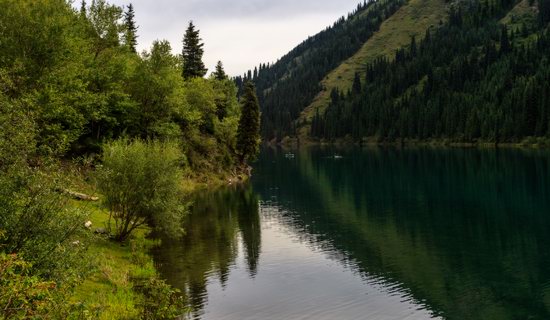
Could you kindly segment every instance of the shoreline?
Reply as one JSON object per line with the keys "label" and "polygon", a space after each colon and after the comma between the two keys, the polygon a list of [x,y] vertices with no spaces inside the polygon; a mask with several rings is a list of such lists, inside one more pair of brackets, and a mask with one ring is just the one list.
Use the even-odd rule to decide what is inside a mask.
{"label": "shoreline", "polygon": [[[136,280],[147,283],[158,282],[173,293],[179,295],[179,290],[164,282],[155,264],[151,249],[160,245],[160,239],[151,238],[152,229],[148,226],[144,226],[137,229],[135,234],[126,242],[121,244],[113,241],[106,236],[93,232],[98,228],[106,228],[110,213],[101,205],[101,195],[96,194],[91,183],[85,181],[88,174],[83,176],[75,177],[73,182],[78,185],[79,191],[91,194],[99,197],[99,201],[85,201],[74,199],[70,199],[69,206],[88,211],[88,218],[92,223],[91,233],[87,245],[88,251],[94,267],[90,273],[75,289],[71,303],[82,306],[93,315],[94,319],[101,319],[138,318],[143,306],[151,302],[140,290],[140,285]],[[249,177],[244,171],[235,169],[230,172],[218,173],[196,173],[185,177],[182,181],[184,195],[187,199],[191,194],[205,190],[212,190],[225,186],[246,183]]]}
{"label": "shoreline", "polygon": [[407,139],[399,141],[379,141],[375,138],[366,138],[361,141],[354,141],[350,139],[338,139],[331,141],[305,139],[297,137],[287,137],[280,142],[270,141],[264,141],[266,145],[272,147],[276,146],[284,148],[321,147],[347,147],[351,146],[362,147],[394,147],[398,148],[421,147],[446,148],[471,148],[494,149],[505,148],[528,149],[550,149],[550,138],[545,138],[529,137],[525,138],[520,142],[510,142],[500,143],[483,141],[471,142],[463,142],[450,140],[434,139],[427,140]]}

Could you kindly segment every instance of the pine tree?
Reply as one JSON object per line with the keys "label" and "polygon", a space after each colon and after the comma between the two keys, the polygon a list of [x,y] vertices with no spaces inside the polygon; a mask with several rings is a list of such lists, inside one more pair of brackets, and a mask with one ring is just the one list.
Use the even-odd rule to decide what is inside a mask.
{"label": "pine tree", "polygon": [[184,37],[183,44],[183,49],[182,53],[183,61],[183,68],[182,75],[184,79],[194,78],[199,77],[203,77],[206,75],[207,71],[203,62],[202,59],[204,52],[204,43],[200,42],[202,41],[199,34],[199,30],[196,30],[194,25],[192,21],[190,21]]}
{"label": "pine tree", "polygon": [[417,53],[417,49],[416,38],[417,37],[413,36],[411,37],[410,52],[411,57],[416,57]]}
{"label": "pine tree", "polygon": [[81,17],[86,17],[87,15],[87,5],[85,0],[82,0],[81,2],[80,13]]}
{"label": "pine tree", "polygon": [[252,82],[248,81],[245,85],[244,91],[241,100],[242,107],[238,130],[237,141],[237,152],[241,164],[245,164],[248,160],[254,160],[259,151],[260,137],[260,117],[259,102],[256,93],[256,88]]}
{"label": "pine tree", "polygon": [[539,14],[539,21],[542,27],[546,26],[546,25],[550,20],[550,0],[538,0]]}
{"label": "pine tree", "polygon": [[360,76],[358,72],[356,72],[354,78],[352,89],[353,94],[357,94],[361,93],[362,86],[361,83]]}
{"label": "pine tree", "polygon": [[227,78],[227,73],[226,75],[223,65],[224,64],[220,61],[219,60],[216,66],[215,71],[213,74],[214,78],[217,80],[226,80]]}
{"label": "pine tree", "polygon": [[125,33],[124,37],[126,46],[133,52],[136,53],[137,41],[137,31],[138,27],[136,26],[135,19],[135,14],[134,9],[132,4],[130,3],[127,8],[124,18],[125,29]]}
{"label": "pine tree", "polygon": [[511,51],[511,45],[508,34],[508,30],[506,26],[507,25],[503,25],[501,30],[500,47],[500,52],[501,54],[505,54]]}

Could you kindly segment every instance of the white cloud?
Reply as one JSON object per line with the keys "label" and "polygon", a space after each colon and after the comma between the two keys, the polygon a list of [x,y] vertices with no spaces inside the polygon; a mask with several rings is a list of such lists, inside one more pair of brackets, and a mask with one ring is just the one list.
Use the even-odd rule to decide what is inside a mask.
{"label": "white cloud", "polygon": [[[136,19],[139,26],[139,50],[148,49],[154,40],[161,39],[169,40],[175,53],[181,51],[181,41],[189,20],[193,20],[201,31],[201,35],[205,43],[205,51],[204,62],[211,71],[218,60],[222,60],[229,74],[238,75],[261,63],[274,61],[279,58],[308,37],[315,34],[334,22],[339,17],[354,9],[359,0],[231,0],[133,0],[136,13]],[[112,0],[108,2],[118,5],[127,5],[131,1],[125,0]]]}

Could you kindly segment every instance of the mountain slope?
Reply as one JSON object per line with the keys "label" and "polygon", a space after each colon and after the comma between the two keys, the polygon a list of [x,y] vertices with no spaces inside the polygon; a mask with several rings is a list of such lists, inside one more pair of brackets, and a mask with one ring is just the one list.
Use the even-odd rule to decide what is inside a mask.
{"label": "mountain slope", "polygon": [[537,137],[538,142],[550,137],[550,32],[547,25],[550,20],[550,0],[540,0],[532,5],[511,0],[504,0],[498,3],[489,3],[477,1],[464,1],[456,3],[451,9],[449,21],[428,35],[421,42],[398,50],[393,60],[378,60],[368,65],[367,72],[354,80],[353,92],[332,91],[330,104],[326,111],[315,114],[312,123],[311,136],[327,141],[344,138],[361,141],[389,142],[411,140],[432,140],[467,143],[485,142],[496,143],[513,143],[522,141],[527,137]]}
{"label": "mountain slope", "polygon": [[[393,15],[383,22],[379,30],[362,46],[360,50],[328,74],[321,83],[323,89],[302,113],[298,123],[310,123],[317,110],[323,112],[330,102],[330,92],[336,88],[345,92],[351,89],[355,73],[365,73],[367,65],[382,57],[391,58],[399,48],[410,44],[412,36],[418,40],[421,39],[429,28],[435,27],[441,22],[447,19],[446,3],[442,0],[411,0]],[[309,126],[305,125],[300,131],[301,135],[308,133]]]}
{"label": "mountain slope", "polygon": [[[406,0],[381,0],[361,4],[346,18],[342,17],[335,24],[316,35],[308,39],[272,65],[261,65],[259,69],[249,72],[244,78],[252,78],[256,84],[260,101],[262,105],[262,133],[265,139],[280,138],[295,132],[295,121],[304,109],[321,90],[320,82],[327,74],[356,53],[363,45],[380,27],[385,20],[390,17],[404,4]],[[236,78],[238,84],[243,82],[243,78]]]}
{"label": "mountain slope", "polygon": [[550,19],[550,0],[501,0],[497,1],[475,0],[410,0],[406,1],[389,0],[361,4],[357,10],[299,46],[273,65],[263,66],[245,76],[256,81],[262,106],[262,134],[265,140],[281,140],[288,136],[308,140],[330,141],[345,138],[357,141],[436,140],[455,142],[517,142],[531,136],[550,138],[550,56],[548,23]]}

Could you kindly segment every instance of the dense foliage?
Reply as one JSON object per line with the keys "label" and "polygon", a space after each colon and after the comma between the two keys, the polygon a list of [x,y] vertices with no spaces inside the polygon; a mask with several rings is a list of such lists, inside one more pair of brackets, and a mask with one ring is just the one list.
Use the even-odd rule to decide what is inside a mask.
{"label": "dense foliage", "polygon": [[[0,15],[2,39],[0,43],[0,103],[23,114],[35,124],[37,149],[40,155],[59,156],[99,153],[103,142],[124,136],[134,138],[176,139],[181,141],[193,169],[226,169],[232,165],[233,152],[240,110],[233,83],[227,79],[183,79],[184,61],[192,61],[172,54],[168,41],[156,41],[150,50],[139,55],[134,52],[137,41],[133,7],[128,7],[126,11],[103,0],[94,0],[77,13],[66,0],[43,0],[27,2],[7,0],[0,3]],[[192,52],[202,51],[198,30],[192,29],[185,38]],[[191,57],[194,64],[202,64],[201,55]],[[206,71],[203,66],[192,75],[201,77]],[[216,164],[223,161],[222,167]]]}
{"label": "dense foliage", "polygon": [[321,90],[320,83],[327,73],[337,67],[340,63],[356,53],[359,49],[378,29],[383,21],[394,13],[406,1],[398,0],[375,1],[360,3],[354,12],[349,14],[347,18],[343,17],[322,32],[308,39],[278,61],[271,65],[262,64],[259,68],[235,79],[241,90],[247,80],[253,80],[257,87],[259,100],[262,106],[262,136],[267,139],[278,138],[294,133],[294,122],[305,108]]}
{"label": "dense foliage", "polygon": [[113,229],[115,238],[119,241],[125,241],[134,230],[148,223],[153,225],[164,232],[176,236],[181,232],[183,212],[181,186],[183,159],[179,146],[173,143],[150,142],[118,140],[104,146],[102,166],[100,171],[98,187],[100,192],[105,198],[105,202],[110,211],[113,224],[109,221],[109,226]]}
{"label": "dense foliage", "polygon": [[381,59],[369,65],[367,73],[356,77],[354,88],[349,92],[332,91],[330,106],[324,114],[316,114],[312,124],[312,136],[329,140],[347,137],[357,141],[367,137],[374,137],[380,141],[394,141],[400,139],[445,139],[458,142],[486,141],[495,143],[520,141],[527,136],[548,137],[550,133],[550,33],[547,27],[549,19],[547,0],[542,0],[533,4],[538,6],[538,19],[532,12],[513,19],[509,26],[499,21],[516,3],[512,1],[503,1],[489,4],[475,1],[465,2],[453,7],[449,22],[432,31],[418,44],[413,38],[409,47],[398,50],[393,60]]}
{"label": "dense foliage", "polygon": [[[34,1],[2,0],[0,4],[0,273],[0,318],[86,318],[87,305],[73,306],[70,297],[89,275],[95,262],[87,253],[88,245],[107,240],[84,227],[92,210],[80,208],[67,197],[71,183],[66,177],[73,160],[83,160],[94,165],[103,165],[98,175],[103,197],[112,214],[117,240],[126,240],[132,231],[145,223],[174,235],[181,230],[181,199],[179,191],[183,176],[224,174],[234,168],[241,161],[236,151],[238,127],[241,111],[234,82],[228,79],[220,62],[214,75],[205,80],[206,69],[202,61],[202,45],[198,31],[190,26],[184,39],[186,46],[183,56],[173,54],[168,41],[155,41],[149,51],[137,53],[137,27],[133,5],[123,8],[98,0],[84,1],[77,11],[69,0],[38,0]],[[150,274],[139,281],[141,301],[131,306],[141,310],[144,318],[172,318],[181,311],[178,294],[155,275]],[[101,307],[93,312],[100,319]],[[137,270],[125,270],[130,275]],[[61,301],[64,308],[55,307]]]}
{"label": "dense foliage", "polygon": [[0,252],[0,318],[5,319],[23,319],[43,317],[47,315],[55,306],[51,294],[52,289],[55,288],[55,283],[41,281],[38,277],[31,275],[29,271],[30,265],[15,255],[8,255]]}

